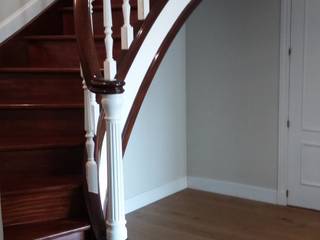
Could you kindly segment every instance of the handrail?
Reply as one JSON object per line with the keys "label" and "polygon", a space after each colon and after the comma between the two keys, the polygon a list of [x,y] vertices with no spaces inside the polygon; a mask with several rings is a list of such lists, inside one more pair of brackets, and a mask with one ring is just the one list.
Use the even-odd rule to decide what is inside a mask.
{"label": "handrail", "polygon": [[[123,10],[124,24],[121,29],[122,49],[127,49],[116,74],[116,64],[113,58],[112,19],[111,0],[104,0],[104,25],[106,35],[105,39],[107,58],[104,64],[104,77],[101,71],[92,28],[91,0],[74,0],[74,9],[75,31],[83,78],[85,82],[84,89],[88,89],[93,93],[97,94],[97,100],[101,110],[93,143],[93,129],[91,125],[87,127],[87,153],[91,153],[85,159],[94,161],[100,166],[101,151],[106,131],[108,131],[106,137],[108,176],[108,204],[107,208],[108,216],[104,216],[103,212],[105,203],[100,202],[101,193],[93,187],[85,189],[86,199],[93,230],[98,240],[103,239],[107,236],[109,240],[127,238],[127,232],[125,224],[124,203],[123,171],[122,156],[125,151],[132,129],[145,96],[157,70],[174,38],[188,17],[202,0],[189,0],[177,4],[177,9],[174,1],[170,3],[170,0],[159,0],[153,1],[152,9],[144,21],[137,35],[131,43],[133,30],[129,22],[130,8],[129,0],[123,0]],[[147,57],[148,60],[144,66],[145,68],[141,74],[145,74],[143,81],[139,73],[135,79],[140,79],[131,92],[130,99],[126,106],[126,114],[130,111],[122,130],[121,112],[124,95],[124,89],[125,81],[132,66],[136,65],[140,61],[135,61],[141,48],[145,50],[150,42],[148,35],[156,21],[162,12],[167,13],[167,9],[174,10],[165,30],[159,35],[161,36]],[[139,0],[140,8],[139,19],[144,17],[149,11],[149,0]],[[165,15],[162,14],[160,20],[155,24],[161,25]],[[90,98],[87,97],[87,109],[90,104]],[[96,178],[97,173],[92,172],[92,179]],[[107,217],[107,229],[104,223],[104,217]],[[88,108],[85,114],[91,114]],[[91,182],[88,174],[87,183]],[[89,118],[88,124],[94,122]],[[130,110],[131,100],[133,104]],[[94,146],[94,154],[91,150]],[[160,45],[159,49],[154,47]],[[143,45],[146,39],[147,44]],[[164,9],[167,4],[168,8]],[[154,36],[153,32],[150,36]]]}
{"label": "handrail", "polygon": [[75,32],[77,40],[78,46],[78,51],[79,55],[84,79],[89,90],[95,93],[102,94],[114,94],[123,93],[124,91],[123,86],[126,84],[122,81],[105,81],[105,80],[100,70],[100,64],[99,66],[98,56],[93,35],[91,20],[91,11],[87,0],[74,0],[74,10]]}

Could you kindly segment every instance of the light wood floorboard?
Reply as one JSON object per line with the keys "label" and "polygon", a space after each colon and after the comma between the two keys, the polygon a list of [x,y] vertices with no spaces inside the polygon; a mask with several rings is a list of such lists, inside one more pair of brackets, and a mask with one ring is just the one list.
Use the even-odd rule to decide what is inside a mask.
{"label": "light wood floorboard", "polygon": [[315,211],[289,207],[283,207],[230,197],[188,189],[132,213],[127,216],[128,224],[129,240],[239,240],[320,240],[320,213]]}

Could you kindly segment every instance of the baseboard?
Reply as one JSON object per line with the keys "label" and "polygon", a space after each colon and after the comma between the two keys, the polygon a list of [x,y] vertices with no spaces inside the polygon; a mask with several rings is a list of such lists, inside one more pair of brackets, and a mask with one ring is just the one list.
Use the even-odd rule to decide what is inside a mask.
{"label": "baseboard", "polygon": [[22,28],[31,21],[31,20],[56,1],[57,0],[30,0],[29,2],[24,5],[19,9],[12,14],[7,18],[1,22],[0,23],[0,43],[4,42],[7,39]]}
{"label": "baseboard", "polygon": [[175,193],[183,190],[187,188],[187,178],[182,178],[177,180],[176,180],[167,184],[152,190],[141,194],[130,199],[126,200],[126,213],[129,213],[155,202],[158,201]]}
{"label": "baseboard", "polygon": [[188,177],[187,181],[188,183],[188,188],[210,192],[220,194],[236,197],[252,200],[268,203],[277,204],[277,191],[272,189],[265,188],[248,185],[230,182],[210,179],[194,177]]}

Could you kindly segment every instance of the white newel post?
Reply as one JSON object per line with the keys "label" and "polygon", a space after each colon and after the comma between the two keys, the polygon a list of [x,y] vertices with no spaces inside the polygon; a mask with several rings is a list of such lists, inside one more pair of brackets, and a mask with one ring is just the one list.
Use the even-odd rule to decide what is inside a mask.
{"label": "white newel post", "polygon": [[144,20],[147,16],[149,14],[150,8],[150,0],[138,0],[138,19],[140,20]]}
{"label": "white newel post", "polygon": [[102,106],[105,112],[106,130],[107,162],[108,174],[108,191],[107,196],[108,200],[107,211],[107,236],[109,240],[123,240],[127,239],[127,233],[125,215],[124,192],[123,160],[122,155],[122,138],[121,117],[123,98],[123,94],[113,94],[111,95],[103,95],[102,100]]}
{"label": "white newel post", "polygon": [[104,5],[103,7],[104,17],[105,38],[106,57],[107,56],[105,61],[104,64],[105,79],[109,80],[114,79],[116,72],[116,62],[113,57],[113,43],[112,32],[113,34],[112,28],[113,24],[112,19],[112,11],[111,0],[105,0],[103,1]]}
{"label": "white newel post", "polygon": [[121,43],[122,49],[129,49],[130,46],[133,40],[133,28],[130,23],[130,20],[131,6],[129,2],[129,0],[123,0],[122,11],[123,9],[124,24],[121,29]]}
{"label": "white newel post", "polygon": [[98,170],[96,162],[94,158],[94,154],[95,144],[93,139],[95,132],[95,113],[94,109],[95,105],[94,100],[94,94],[89,91],[84,81],[83,80],[84,98],[84,106],[85,104],[84,111],[85,118],[86,146],[87,157],[86,168],[86,176],[88,187],[88,192],[98,194],[99,190],[98,185]]}

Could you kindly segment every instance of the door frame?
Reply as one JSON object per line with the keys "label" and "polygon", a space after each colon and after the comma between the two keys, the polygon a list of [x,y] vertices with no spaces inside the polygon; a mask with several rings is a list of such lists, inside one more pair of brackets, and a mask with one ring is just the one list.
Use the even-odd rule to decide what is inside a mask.
{"label": "door frame", "polygon": [[277,199],[277,203],[284,206],[288,205],[288,199],[287,195],[288,185],[288,154],[289,132],[288,122],[289,120],[289,102],[290,80],[290,60],[291,40],[292,9],[292,0],[281,0],[281,13],[280,36],[280,68],[279,91],[279,108],[278,143],[278,180]]}

